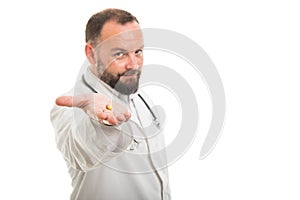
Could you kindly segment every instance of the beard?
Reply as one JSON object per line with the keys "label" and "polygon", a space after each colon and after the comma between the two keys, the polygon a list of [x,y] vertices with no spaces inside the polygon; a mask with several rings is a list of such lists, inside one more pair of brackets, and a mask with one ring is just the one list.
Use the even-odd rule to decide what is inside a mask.
{"label": "beard", "polygon": [[132,69],[120,74],[114,74],[108,71],[107,67],[101,74],[100,70],[101,66],[99,64],[97,67],[98,74],[98,78],[120,93],[125,95],[129,95],[134,93],[138,90],[139,84],[140,74],[141,76],[141,70]]}

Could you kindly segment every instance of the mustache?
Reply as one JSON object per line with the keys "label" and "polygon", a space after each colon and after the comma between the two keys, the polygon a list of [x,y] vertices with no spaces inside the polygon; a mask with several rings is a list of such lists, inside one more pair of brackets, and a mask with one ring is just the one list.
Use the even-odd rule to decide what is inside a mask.
{"label": "mustache", "polygon": [[123,76],[127,76],[138,75],[138,77],[141,73],[141,71],[139,70],[138,70],[133,69],[129,70],[121,74],[119,74],[119,77]]}

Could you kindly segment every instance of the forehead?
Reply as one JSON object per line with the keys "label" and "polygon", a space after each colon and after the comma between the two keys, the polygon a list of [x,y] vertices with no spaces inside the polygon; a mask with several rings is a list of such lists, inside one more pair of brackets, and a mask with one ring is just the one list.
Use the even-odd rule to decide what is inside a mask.
{"label": "forehead", "polygon": [[139,48],[144,45],[143,44],[143,39],[142,32],[138,23],[134,21],[135,22],[130,22],[126,23],[123,25],[113,21],[110,21],[105,23],[102,29],[100,36],[100,41],[99,46],[101,46],[101,49],[105,47],[106,49],[109,48],[117,48],[115,47],[127,49],[135,48]]}
{"label": "forehead", "polygon": [[100,41],[104,41],[116,35],[118,35],[122,33],[134,31],[136,32],[140,31],[140,27],[138,23],[136,21],[130,22],[128,22],[124,24],[123,25],[118,23],[115,21],[109,21],[104,24],[102,29],[101,32]]}

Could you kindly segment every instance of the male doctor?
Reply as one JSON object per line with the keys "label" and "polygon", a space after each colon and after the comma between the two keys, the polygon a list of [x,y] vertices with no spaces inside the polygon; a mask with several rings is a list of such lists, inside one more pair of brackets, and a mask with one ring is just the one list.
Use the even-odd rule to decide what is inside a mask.
{"label": "male doctor", "polygon": [[131,14],[126,11],[117,9],[106,9],[92,16],[89,20],[86,27],[86,40],[85,53],[90,65],[80,77],[71,91],[56,99],[56,104],[51,111],[51,119],[56,135],[56,143],[67,164],[72,181],[73,191],[71,195],[71,200],[169,200],[170,196],[167,169],[167,162],[164,150],[164,139],[161,128],[157,122],[158,114],[149,107],[146,97],[141,95],[138,89],[141,70],[143,63],[143,35],[137,19]]}

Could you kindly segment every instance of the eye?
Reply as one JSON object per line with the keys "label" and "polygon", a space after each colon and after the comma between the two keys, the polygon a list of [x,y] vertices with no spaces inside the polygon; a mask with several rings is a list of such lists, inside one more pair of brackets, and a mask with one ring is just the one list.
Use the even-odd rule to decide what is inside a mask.
{"label": "eye", "polygon": [[135,54],[138,55],[142,55],[143,54],[143,50],[141,49],[139,49],[135,51]]}
{"label": "eye", "polygon": [[115,58],[119,58],[123,57],[125,53],[123,52],[118,52],[114,54],[114,56]]}

